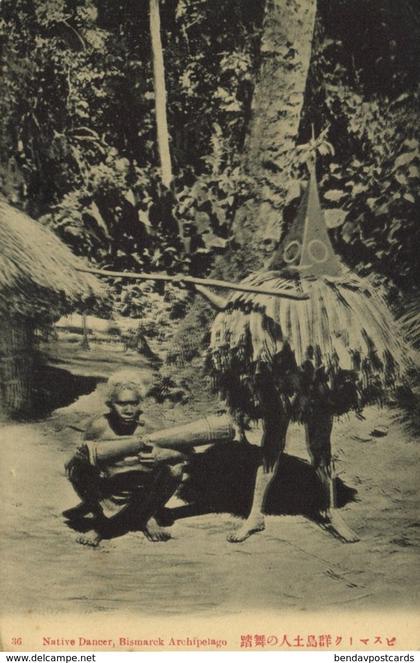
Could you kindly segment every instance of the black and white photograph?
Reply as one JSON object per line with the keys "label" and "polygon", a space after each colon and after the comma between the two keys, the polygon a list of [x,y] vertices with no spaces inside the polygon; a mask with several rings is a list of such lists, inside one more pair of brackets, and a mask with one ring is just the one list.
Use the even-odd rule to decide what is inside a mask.
{"label": "black and white photograph", "polygon": [[258,651],[415,650],[419,648],[420,446],[420,6],[417,0],[0,0],[0,381],[1,491],[0,638],[2,651],[124,651],[221,650]]}

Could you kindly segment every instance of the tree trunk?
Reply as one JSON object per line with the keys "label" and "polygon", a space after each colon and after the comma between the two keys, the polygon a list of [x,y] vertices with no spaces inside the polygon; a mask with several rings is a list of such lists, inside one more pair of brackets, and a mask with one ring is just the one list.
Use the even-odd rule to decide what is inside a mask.
{"label": "tree trunk", "polygon": [[156,118],[158,147],[161,169],[162,183],[169,188],[172,180],[172,170],[169,143],[169,138],[166,107],[166,92],[163,53],[161,38],[160,25],[159,0],[150,0],[150,27],[152,51],[154,79],[155,108]]}
{"label": "tree trunk", "polygon": [[261,63],[253,97],[251,120],[247,140],[245,144],[244,166],[254,183],[253,202],[238,211],[234,226],[237,239],[252,255],[254,269],[259,257],[258,244],[268,227],[272,234],[280,233],[282,220],[281,212],[288,184],[288,173],[297,139],[311,52],[316,10],[316,0],[266,0],[261,47]]}
{"label": "tree trunk", "polygon": [[[214,277],[238,282],[242,277],[260,268],[262,261],[260,241],[270,226],[280,233],[282,217],[281,210],[288,184],[288,172],[296,144],[310,60],[315,20],[316,0],[266,0],[261,47],[261,64],[254,92],[249,130],[244,149],[244,169],[253,180],[253,192],[252,201],[242,206],[236,213],[234,223],[234,234],[241,247],[222,256],[217,260],[213,270]],[[194,342],[190,342],[190,351],[194,352],[193,345],[198,355],[202,338],[199,332],[215,314],[209,311],[201,300],[197,299],[175,336],[174,347],[183,343],[187,330],[197,329]]]}

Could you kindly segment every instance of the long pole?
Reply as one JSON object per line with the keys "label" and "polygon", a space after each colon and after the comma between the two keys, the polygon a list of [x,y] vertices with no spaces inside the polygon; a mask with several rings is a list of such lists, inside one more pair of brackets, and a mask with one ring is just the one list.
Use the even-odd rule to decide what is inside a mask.
{"label": "long pole", "polygon": [[176,277],[164,274],[153,274],[129,272],[119,272],[83,267],[76,267],[77,271],[89,273],[101,276],[117,278],[124,278],[142,280],[150,280],[172,282],[182,281],[188,283],[223,289],[227,289],[247,293],[252,293],[279,297],[294,300],[305,300],[309,299],[309,295],[290,290],[270,289],[257,286],[237,284],[215,279],[208,279],[186,276]]}

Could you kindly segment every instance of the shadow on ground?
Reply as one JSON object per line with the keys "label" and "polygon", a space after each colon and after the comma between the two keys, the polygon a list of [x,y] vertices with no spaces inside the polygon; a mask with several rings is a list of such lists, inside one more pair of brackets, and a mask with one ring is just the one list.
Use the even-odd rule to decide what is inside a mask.
{"label": "shadow on ground", "polygon": [[[162,517],[162,525],[167,518],[169,525],[174,520],[209,513],[228,513],[246,518],[251,507],[256,473],[261,457],[261,450],[253,444],[226,443],[210,447],[207,451],[193,455],[189,463],[188,476],[179,492],[179,497],[189,504],[166,510]],[[312,466],[307,461],[284,453],[278,474],[271,486],[266,505],[266,513],[273,515],[303,515],[316,520],[315,514],[323,507],[323,496],[319,480]],[[346,485],[338,478],[335,487],[338,508],[355,499],[356,490]],[[114,538],[137,528],[128,516],[107,532],[105,538]],[[93,527],[92,519],[82,518],[67,524],[78,532],[85,532]]]}
{"label": "shadow on ground", "polygon": [[[181,490],[180,496],[186,501],[196,505],[205,512],[225,512],[244,517],[250,510],[255,482],[256,471],[261,459],[261,452],[260,448],[250,444],[227,443],[209,448],[205,453],[194,455],[190,462],[189,476]],[[271,485],[266,504],[266,512],[273,515],[298,514],[310,515],[322,508],[323,500],[321,486],[313,467],[307,462],[292,455],[284,454],[280,465],[278,474]],[[336,479],[337,506],[341,507],[355,498],[356,491]]]}

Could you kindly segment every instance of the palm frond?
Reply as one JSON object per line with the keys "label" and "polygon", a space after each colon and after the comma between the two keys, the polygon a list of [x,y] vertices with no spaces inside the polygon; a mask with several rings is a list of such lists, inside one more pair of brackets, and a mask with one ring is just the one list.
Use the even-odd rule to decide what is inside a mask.
{"label": "palm frond", "polygon": [[412,346],[420,350],[420,301],[418,296],[414,296],[405,302],[403,307],[404,311],[399,319],[399,323],[406,338]]}
{"label": "palm frond", "polygon": [[[312,364],[314,371],[324,367],[327,375],[351,374],[357,387],[367,400],[381,400],[385,393],[403,379],[411,364],[411,353],[404,340],[400,325],[395,319],[381,294],[367,281],[348,273],[342,277],[280,278],[277,272],[255,274],[246,281],[272,288],[278,287],[295,289],[300,288],[311,296],[305,301],[281,300],[273,307],[272,298],[262,295],[232,295],[226,310],[218,315],[214,324],[209,353],[215,378],[230,403],[236,402],[238,395],[229,391],[241,389],[241,404],[250,414],[254,409],[255,396],[253,384],[263,364],[276,382],[279,377],[274,375],[279,358],[293,356],[292,366],[299,372]],[[249,337],[250,343],[243,342]]]}

